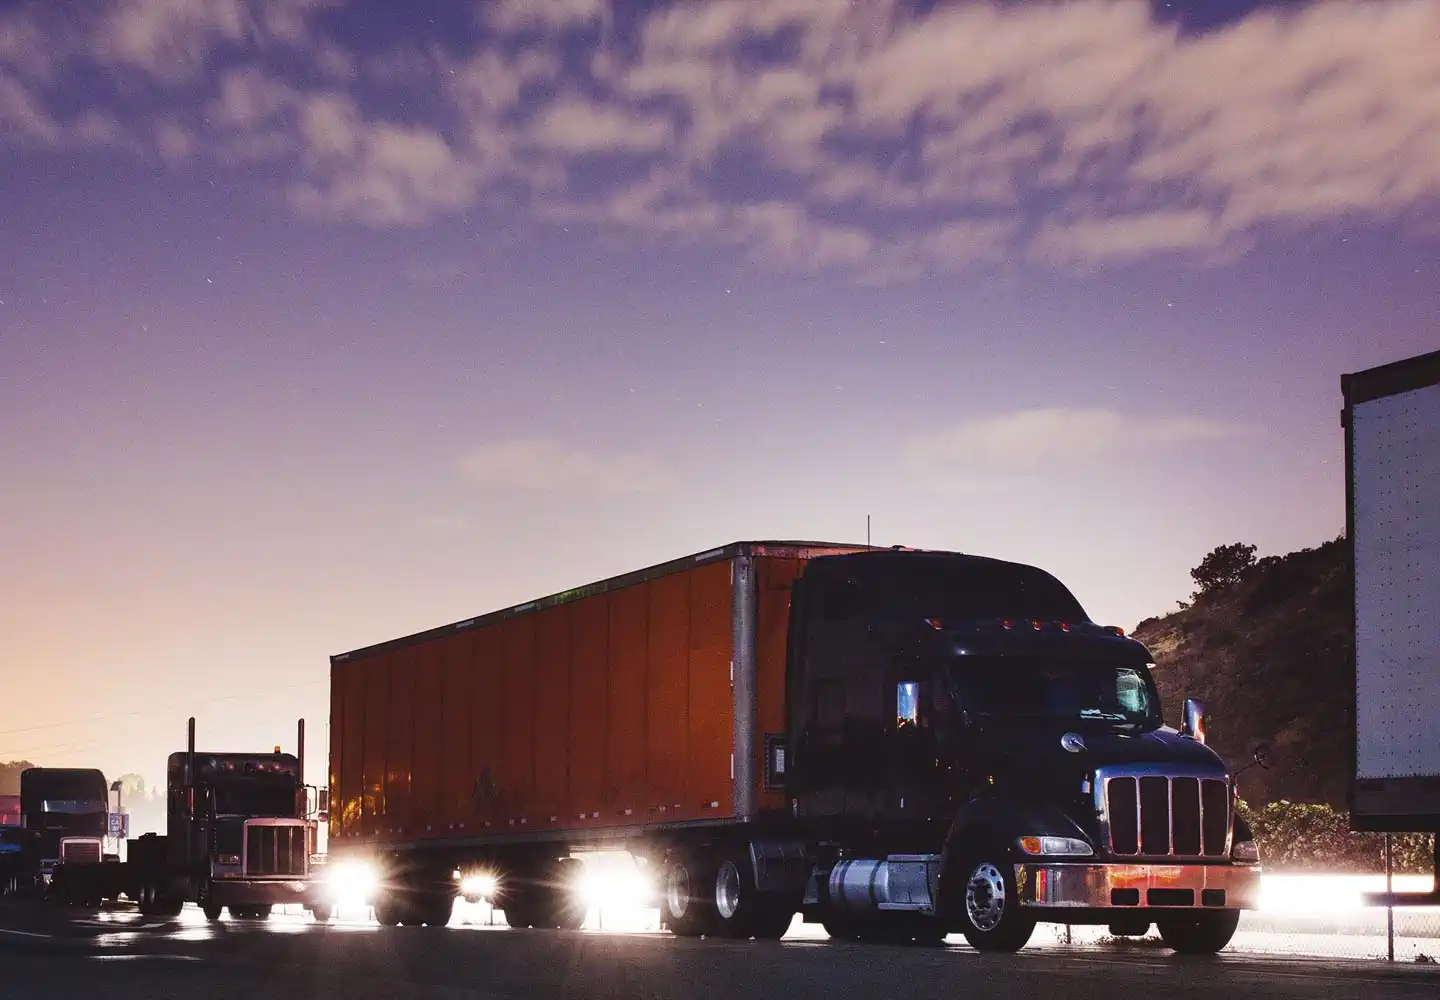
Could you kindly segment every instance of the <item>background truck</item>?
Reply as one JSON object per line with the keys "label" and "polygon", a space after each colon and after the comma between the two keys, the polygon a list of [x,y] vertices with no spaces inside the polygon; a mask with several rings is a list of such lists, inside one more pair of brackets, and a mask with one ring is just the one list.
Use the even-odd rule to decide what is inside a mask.
{"label": "background truck", "polygon": [[[1354,580],[1355,753],[1350,805],[1351,826],[1359,831],[1440,833],[1440,588],[1440,352],[1435,352],[1341,377],[1347,477],[1347,536],[1351,545]],[[1440,902],[1440,838],[1435,838],[1437,885],[1428,893],[1379,894],[1371,899],[1378,905],[1435,905]]]}
{"label": "background truck", "polygon": [[337,872],[367,869],[375,915],[383,924],[446,924],[456,895],[483,885],[512,926],[577,928],[586,917],[582,856],[600,849],[627,849],[656,874],[661,920],[674,934],[778,938],[800,913],[839,939],[937,942],[954,930],[986,951],[1023,948],[1037,921],[1109,924],[1120,933],[1142,934],[1155,923],[1171,947],[1192,953],[1221,950],[1258,893],[1258,851],[1235,807],[1234,776],[1204,742],[1204,709],[1192,699],[1179,730],[1163,725],[1149,652],[1119,629],[1094,624],[1065,585],[1036,567],[954,553],[871,549],[825,543],[743,542],[332,658],[329,866]]}
{"label": "background truck", "polygon": [[73,769],[34,767],[21,772],[21,806],[22,824],[34,834],[42,872],[48,874],[57,865],[64,863],[73,864],[100,863],[105,857],[104,844],[109,831],[109,786],[103,772],[97,769]]}
{"label": "background truck", "polygon": [[123,890],[146,915],[175,916],[188,901],[200,905],[208,919],[218,920],[226,908],[237,919],[265,919],[275,903],[312,903],[310,869],[318,826],[303,777],[304,721],[299,721],[297,753],[199,752],[195,745],[195,719],[189,719],[187,751],[172,753],[167,760],[167,826],[165,835],[148,834],[127,841],[127,861],[107,865],[57,869],[57,877],[71,899],[91,900]]}

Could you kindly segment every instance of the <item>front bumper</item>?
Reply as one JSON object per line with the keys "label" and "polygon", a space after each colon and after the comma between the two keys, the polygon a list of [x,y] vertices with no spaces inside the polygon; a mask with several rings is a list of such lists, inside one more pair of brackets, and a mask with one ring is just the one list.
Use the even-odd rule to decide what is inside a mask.
{"label": "front bumper", "polygon": [[253,905],[299,903],[306,901],[311,891],[310,883],[302,879],[229,879],[210,881],[209,900],[218,905]]}
{"label": "front bumper", "polygon": [[1232,864],[1208,865],[1050,863],[1015,865],[1017,893],[1020,905],[1033,908],[1129,910],[1220,909],[1254,909],[1258,907],[1261,876],[1260,866]]}

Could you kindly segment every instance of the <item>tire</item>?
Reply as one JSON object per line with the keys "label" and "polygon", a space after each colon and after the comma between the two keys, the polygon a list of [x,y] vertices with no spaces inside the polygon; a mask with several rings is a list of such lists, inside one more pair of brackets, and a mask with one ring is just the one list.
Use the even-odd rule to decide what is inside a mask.
{"label": "tire", "polygon": [[381,892],[372,905],[372,910],[375,920],[382,926],[396,927],[401,924],[403,916],[400,905],[393,891]]}
{"label": "tire", "polygon": [[765,896],[756,889],[754,870],[747,851],[731,850],[721,855],[714,866],[713,891],[714,932],[719,936],[735,939],[779,940],[788,929],[793,919],[794,909],[785,907],[780,900]]}
{"label": "tire", "polygon": [[209,902],[202,904],[202,910],[207,920],[211,922],[216,922],[220,921],[224,909],[221,905]]}
{"label": "tire", "polygon": [[328,923],[335,915],[336,908],[334,904],[328,903],[320,903],[309,907],[310,912],[315,921],[319,923]]}
{"label": "tire", "polygon": [[447,927],[453,915],[455,897],[451,893],[441,890],[436,890],[417,899],[415,903],[417,922],[433,928]]}
{"label": "tire", "polygon": [[684,937],[697,937],[713,932],[719,918],[716,912],[714,890],[716,871],[693,856],[678,856],[667,861],[664,872],[661,906],[663,922],[673,934]]}
{"label": "tire", "polygon": [[1228,945],[1237,931],[1240,917],[1240,910],[1223,910],[1196,913],[1192,915],[1169,915],[1158,917],[1155,922],[1165,944],[1179,954],[1197,955],[1218,953]]}
{"label": "tire", "polygon": [[550,916],[549,925],[554,929],[577,931],[582,928],[588,915],[588,906],[575,890],[574,883],[579,874],[584,871],[584,862],[576,858],[566,858],[558,861],[554,866],[550,883],[547,887]]}
{"label": "tire", "polygon": [[548,869],[541,868],[539,874],[531,873],[512,877],[499,904],[508,925],[516,929],[554,929],[556,925],[557,909],[552,890],[548,884],[553,873]]}
{"label": "tire", "polygon": [[956,914],[961,931],[972,948],[983,952],[1016,952],[1027,944],[1036,927],[1037,919],[1019,906],[1012,865],[1006,862],[1002,850],[967,851],[959,860],[956,870],[963,881],[956,888]]}

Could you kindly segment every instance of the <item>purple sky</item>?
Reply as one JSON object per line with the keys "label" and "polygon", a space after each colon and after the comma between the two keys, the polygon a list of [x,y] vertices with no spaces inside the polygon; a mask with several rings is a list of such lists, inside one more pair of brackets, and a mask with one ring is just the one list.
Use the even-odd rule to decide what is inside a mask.
{"label": "purple sky", "polygon": [[206,744],[292,747],[294,718],[311,720],[313,775],[322,766],[328,655],[747,536],[861,540],[870,512],[877,543],[960,549],[1039,563],[1064,578],[1096,619],[1129,627],[1189,595],[1188,570],[1214,545],[1245,539],[1274,554],[1333,538],[1343,526],[1339,375],[1440,346],[1440,3],[1205,4],[994,5],[784,0],[607,6],[602,0],[395,4],[305,0],[0,1],[0,676],[0,756],[159,775],[193,711]]}

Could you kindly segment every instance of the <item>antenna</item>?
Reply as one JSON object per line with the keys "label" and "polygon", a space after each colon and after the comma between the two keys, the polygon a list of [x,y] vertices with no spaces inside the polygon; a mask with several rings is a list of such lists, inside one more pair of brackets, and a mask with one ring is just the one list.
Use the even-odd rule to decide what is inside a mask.
{"label": "antenna", "polygon": [[871,515],[867,514],[866,517],[866,547],[871,548]]}

